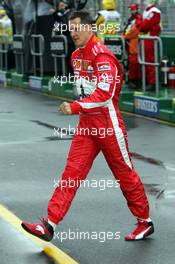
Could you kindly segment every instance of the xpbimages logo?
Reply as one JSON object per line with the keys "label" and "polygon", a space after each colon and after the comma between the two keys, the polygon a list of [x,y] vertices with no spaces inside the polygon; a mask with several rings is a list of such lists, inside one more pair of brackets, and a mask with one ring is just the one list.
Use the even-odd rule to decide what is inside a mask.
{"label": "xpbimages logo", "polygon": [[[121,81],[121,77],[120,75],[114,76],[110,73],[112,72],[107,73],[105,72],[106,73],[101,73],[101,74],[97,76],[95,75],[91,76],[91,77],[87,75],[88,76],[71,75],[69,72],[68,76],[63,75],[61,76],[54,76],[51,80],[54,84],[57,83],[61,86],[68,83],[71,84],[75,84],[77,81],[82,83],[82,85],[89,83],[100,84],[107,84],[109,85],[113,83],[119,84]],[[98,68],[99,72],[100,71],[106,70],[103,65]]]}
{"label": "xpbimages logo", "polygon": [[68,128],[54,128],[54,132],[53,136],[56,137],[62,138],[68,135],[71,136],[77,134],[75,135],[85,136],[89,135],[94,136],[99,136],[99,138],[105,138],[107,136],[111,136],[115,133],[113,128],[111,127],[112,128],[98,127],[100,128],[92,127],[91,128],[85,127],[78,127],[74,128],[73,126],[72,128],[70,124],[69,124]]}
{"label": "xpbimages logo", "polygon": [[77,25],[70,23],[70,20],[68,24],[60,23],[56,22],[54,25],[54,31],[63,34],[67,31],[73,32],[74,31],[78,31],[82,32],[83,31],[87,31],[91,30],[94,32],[98,32],[102,34],[110,34],[114,35],[121,30],[120,24],[110,24],[102,23],[99,25],[95,24],[97,23],[90,24],[92,25],[87,24],[83,24]]}
{"label": "xpbimages logo", "polygon": [[119,188],[120,184],[120,180],[106,179],[98,179],[100,180],[93,179],[89,180],[89,179],[82,180],[69,178],[66,180],[62,180],[58,182],[55,178],[54,181],[54,188],[60,187],[59,188],[62,190],[66,188],[79,188],[98,189],[101,191],[105,191],[106,189]]}
{"label": "xpbimages logo", "polygon": [[114,233],[115,232],[109,231],[98,231],[100,232],[94,231],[90,231],[92,232],[86,231],[80,231],[78,228],[75,230],[74,231],[69,228],[68,231],[61,231],[54,234],[54,239],[58,239],[61,243],[65,241],[66,240],[82,240],[80,241],[87,240],[95,240],[101,243],[103,243],[109,240],[119,240],[120,238],[120,232],[118,231]]}

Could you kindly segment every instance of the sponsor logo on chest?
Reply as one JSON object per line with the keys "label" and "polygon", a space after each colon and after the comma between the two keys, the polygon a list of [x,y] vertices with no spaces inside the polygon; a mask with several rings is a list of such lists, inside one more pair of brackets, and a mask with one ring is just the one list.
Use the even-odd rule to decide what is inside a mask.
{"label": "sponsor logo on chest", "polygon": [[82,60],[78,59],[74,59],[76,60],[73,60],[73,67],[76,72],[77,70],[80,71],[82,70]]}
{"label": "sponsor logo on chest", "polygon": [[110,71],[111,69],[111,67],[109,63],[107,62],[99,62],[101,63],[97,63],[97,70],[100,71]]}

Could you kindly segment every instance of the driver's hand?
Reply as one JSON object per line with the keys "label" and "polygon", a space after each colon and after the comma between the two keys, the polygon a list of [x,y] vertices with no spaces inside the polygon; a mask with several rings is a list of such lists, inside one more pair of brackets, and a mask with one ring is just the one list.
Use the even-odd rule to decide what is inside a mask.
{"label": "driver's hand", "polygon": [[65,114],[66,115],[71,115],[72,112],[71,111],[70,103],[64,102],[58,107],[58,111],[59,111]]}

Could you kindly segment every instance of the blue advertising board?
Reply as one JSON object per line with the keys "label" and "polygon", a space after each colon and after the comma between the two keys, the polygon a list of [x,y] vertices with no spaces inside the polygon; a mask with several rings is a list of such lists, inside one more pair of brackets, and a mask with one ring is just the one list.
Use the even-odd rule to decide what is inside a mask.
{"label": "blue advertising board", "polygon": [[158,117],[159,115],[159,100],[155,98],[148,97],[142,96],[134,96],[134,105],[135,113],[152,117]]}

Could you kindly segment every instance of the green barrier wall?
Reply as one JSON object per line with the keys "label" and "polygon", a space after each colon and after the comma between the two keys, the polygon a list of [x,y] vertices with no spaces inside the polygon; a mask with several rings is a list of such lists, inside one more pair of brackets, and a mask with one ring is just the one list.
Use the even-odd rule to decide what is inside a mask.
{"label": "green barrier wall", "polygon": [[169,62],[175,61],[175,34],[174,36],[172,35],[173,36],[166,35],[162,35],[161,38],[163,42],[163,55],[167,57],[169,57],[167,58],[171,61]]}

